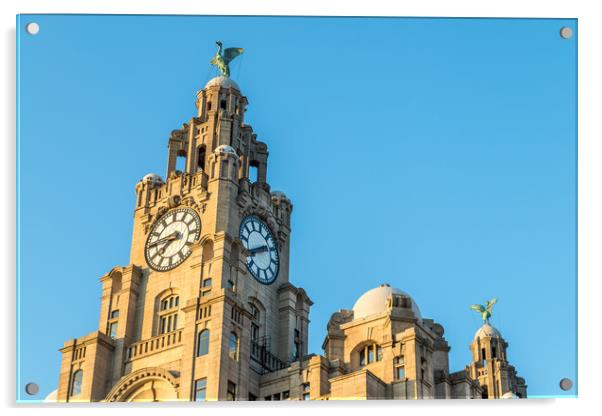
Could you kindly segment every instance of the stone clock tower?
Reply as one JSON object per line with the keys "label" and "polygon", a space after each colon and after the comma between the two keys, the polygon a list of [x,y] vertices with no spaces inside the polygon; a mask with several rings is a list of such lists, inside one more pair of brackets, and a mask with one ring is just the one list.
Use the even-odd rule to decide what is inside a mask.
{"label": "stone clock tower", "polygon": [[307,354],[308,318],[311,302],[304,290],[289,283],[289,262],[291,202],[282,192],[271,192],[267,179],[268,150],[243,120],[247,101],[236,83],[228,77],[221,76],[211,80],[197,95],[198,114],[172,133],[168,141],[167,170],[165,180],[155,174],[146,175],[137,185],[130,264],[115,267],[101,278],[102,292],[98,330],[86,336],[67,341],[61,350],[62,360],[57,398],[61,401],[255,400],[259,395],[261,378],[266,374],[286,368]]}

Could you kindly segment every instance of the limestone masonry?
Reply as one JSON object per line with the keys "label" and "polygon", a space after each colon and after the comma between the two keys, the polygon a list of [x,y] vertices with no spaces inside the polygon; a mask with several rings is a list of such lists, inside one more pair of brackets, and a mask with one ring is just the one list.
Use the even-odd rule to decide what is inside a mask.
{"label": "limestone masonry", "polygon": [[485,323],[477,332],[470,345],[473,361],[461,371],[449,373],[448,347],[443,327],[432,319],[423,318],[417,304],[407,294],[384,283],[361,296],[351,310],[340,310],[331,316],[323,344],[324,356],[307,353],[309,313],[312,302],[306,291],[289,283],[289,260],[292,202],[281,192],[271,192],[267,180],[268,149],[243,119],[248,102],[235,82],[226,77],[216,77],[197,93],[198,114],[169,137],[166,178],[151,173],[136,184],[136,204],[129,266],[117,266],[100,278],[102,290],[98,331],[64,343],[57,398],[58,402],[103,401],[304,400],[462,398],[527,398],[525,382],[508,362],[507,344],[498,330]]}

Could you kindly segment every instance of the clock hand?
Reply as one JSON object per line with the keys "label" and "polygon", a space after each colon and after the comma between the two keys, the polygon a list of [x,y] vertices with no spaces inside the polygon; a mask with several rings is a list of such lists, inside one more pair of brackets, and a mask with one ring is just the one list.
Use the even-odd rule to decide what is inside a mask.
{"label": "clock hand", "polygon": [[257,247],[253,249],[250,249],[249,252],[251,255],[252,256],[258,253],[264,252],[268,251],[268,246],[266,245],[262,245],[264,246]]}
{"label": "clock hand", "polygon": [[174,232],[174,233],[170,235],[156,241],[149,244],[149,247],[168,241],[171,241],[178,238],[179,233],[178,232]]}
{"label": "clock hand", "polygon": [[167,249],[167,248],[171,242],[175,239],[169,239],[166,244],[158,250],[159,254],[164,254]]}

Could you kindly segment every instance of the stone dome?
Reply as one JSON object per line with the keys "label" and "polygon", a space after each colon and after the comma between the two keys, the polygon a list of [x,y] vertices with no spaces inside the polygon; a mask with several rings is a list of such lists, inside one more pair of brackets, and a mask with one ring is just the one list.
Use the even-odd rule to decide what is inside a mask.
{"label": "stone dome", "polygon": [[231,78],[223,76],[219,76],[214,78],[207,82],[206,86],[205,84],[205,89],[208,88],[215,86],[219,86],[225,88],[229,88],[231,87],[236,89],[240,91],[240,89],[237,83],[232,80]]}
{"label": "stone dome", "polygon": [[510,391],[509,391],[505,393],[501,396],[501,399],[519,399],[519,397],[517,395]]}
{"label": "stone dome", "polygon": [[43,401],[45,403],[53,403],[57,402],[58,398],[58,390],[55,389],[47,395]]}
{"label": "stone dome", "polygon": [[360,319],[372,315],[382,313],[387,311],[387,300],[391,294],[401,294],[411,299],[411,308],[416,318],[421,319],[421,314],[417,305],[411,297],[406,293],[398,289],[392,287],[388,284],[382,284],[378,287],[370,290],[364,293],[355,303],[353,307],[354,319]]}
{"label": "stone dome", "polygon": [[214,149],[214,153],[218,154],[219,153],[227,153],[232,154],[237,156],[236,150],[231,146],[223,144],[224,145],[217,146],[215,150]]}
{"label": "stone dome", "polygon": [[163,180],[160,175],[154,173],[150,173],[146,175],[142,178],[143,183],[144,182],[149,181],[153,183],[163,183]]}
{"label": "stone dome", "polygon": [[474,336],[474,339],[481,338],[489,337],[492,338],[502,338],[501,334],[497,329],[490,325],[486,323],[485,323],[478,329]]}
{"label": "stone dome", "polygon": [[280,191],[273,191],[272,193],[271,191],[271,196],[272,200],[278,202],[278,203],[284,201],[289,203],[290,204],[291,202],[285,194],[286,193],[284,193]]}

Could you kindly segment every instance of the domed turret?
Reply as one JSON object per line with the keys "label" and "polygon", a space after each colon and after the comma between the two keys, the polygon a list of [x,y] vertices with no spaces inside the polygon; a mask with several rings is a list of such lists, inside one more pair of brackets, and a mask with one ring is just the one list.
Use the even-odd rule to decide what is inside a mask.
{"label": "domed turret", "polygon": [[398,289],[392,287],[388,284],[382,284],[378,287],[370,290],[363,294],[356,302],[353,307],[354,319],[358,319],[377,314],[386,312],[389,309],[387,303],[391,295],[401,295],[409,299],[411,303],[410,307],[416,318],[421,319],[421,314],[417,305],[408,294]]}
{"label": "domed turret", "polygon": [[236,89],[240,92],[240,89],[237,83],[230,78],[228,77],[222,76],[218,76],[208,81],[204,88],[206,89],[211,87],[218,86],[224,88],[229,88],[231,87]]}
{"label": "domed turret", "polygon": [[160,175],[153,173],[149,173],[142,178],[142,182],[150,182],[153,184],[162,184],[163,182],[163,180]]}
{"label": "domed turret", "polygon": [[489,324],[486,323],[481,326],[477,331],[474,336],[475,340],[479,338],[485,338],[485,337],[501,339],[502,337],[501,333],[494,327]]}
{"label": "domed turret", "polygon": [[233,155],[237,155],[236,150],[231,146],[223,144],[215,148],[214,153],[218,154],[221,153],[228,153]]}

